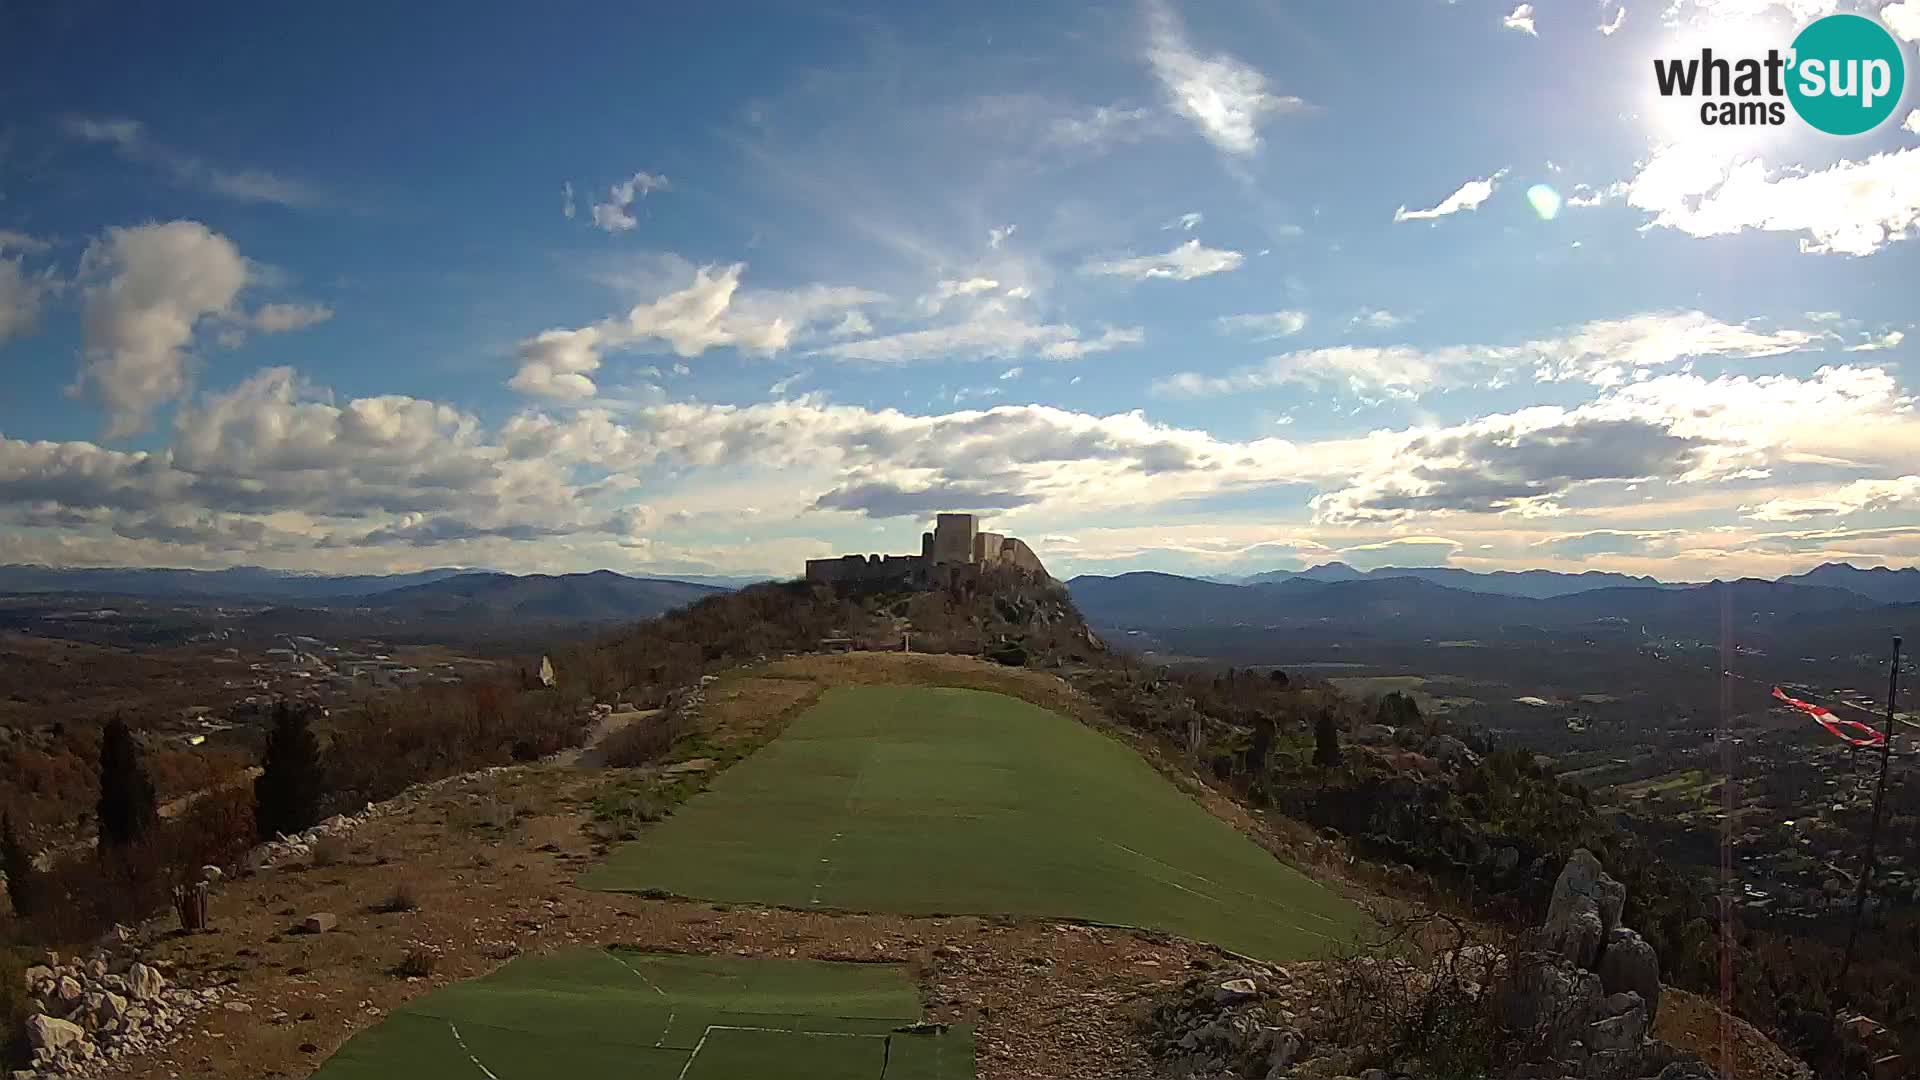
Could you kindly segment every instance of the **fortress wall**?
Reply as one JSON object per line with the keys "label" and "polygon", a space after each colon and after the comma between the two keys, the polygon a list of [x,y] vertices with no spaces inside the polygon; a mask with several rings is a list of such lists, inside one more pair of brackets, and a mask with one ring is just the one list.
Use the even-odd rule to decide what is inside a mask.
{"label": "fortress wall", "polygon": [[920,556],[906,555],[849,555],[833,558],[808,560],[806,564],[806,580],[818,583],[858,582],[863,583],[902,581],[915,577],[923,572],[925,562]]}
{"label": "fortress wall", "polygon": [[973,561],[981,564],[996,562],[1000,557],[1005,538],[1001,534],[982,532],[975,535]]}

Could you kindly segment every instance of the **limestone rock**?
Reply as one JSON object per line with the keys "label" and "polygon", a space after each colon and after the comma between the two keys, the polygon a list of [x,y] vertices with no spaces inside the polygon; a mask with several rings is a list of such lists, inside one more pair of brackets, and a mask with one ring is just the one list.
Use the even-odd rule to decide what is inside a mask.
{"label": "limestone rock", "polygon": [[85,1043],[85,1030],[77,1024],[44,1015],[37,1015],[29,1018],[26,1024],[29,1043],[37,1053],[53,1054],[69,1047]]}
{"label": "limestone rock", "polygon": [[1238,978],[1225,981],[1219,984],[1214,993],[1215,1002],[1224,1005],[1250,1000],[1258,995],[1257,987],[1253,980],[1246,978]]}
{"label": "limestone rock", "polygon": [[1608,936],[1618,924],[1625,898],[1624,886],[1607,875],[1598,860],[1587,849],[1581,848],[1573,853],[1556,882],[1543,932],[1546,948],[1579,967],[1592,969]]}
{"label": "limestone rock", "polygon": [[1661,991],[1659,962],[1654,950],[1635,930],[1617,926],[1606,938],[1597,969],[1604,989],[1610,993],[1632,992],[1638,994],[1644,1004],[1649,1022],[1656,1017]]}
{"label": "limestone rock", "polygon": [[338,917],[331,913],[323,912],[317,912],[309,915],[303,919],[301,927],[304,932],[316,934],[330,932],[338,926]]}
{"label": "limestone rock", "polygon": [[141,1001],[153,1000],[159,997],[165,987],[165,979],[159,972],[143,963],[134,963],[127,972],[127,981],[130,993],[134,1000]]}

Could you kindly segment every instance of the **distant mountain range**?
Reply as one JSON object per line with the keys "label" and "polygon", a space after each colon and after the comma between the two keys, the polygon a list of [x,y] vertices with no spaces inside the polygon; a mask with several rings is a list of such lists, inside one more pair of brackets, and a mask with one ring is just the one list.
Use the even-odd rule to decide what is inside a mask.
{"label": "distant mountain range", "polygon": [[[1697,587],[1701,582],[1666,582],[1651,577],[1592,571],[1575,574],[1544,570],[1478,572],[1454,567],[1391,567],[1362,571],[1336,560],[1300,571],[1276,570],[1236,578],[1216,576],[1199,579],[1223,584],[1258,585],[1301,579],[1326,582],[1368,579],[1415,578],[1468,591],[1499,595],[1548,598],[1612,587],[1684,589]],[[1773,579],[1778,583],[1843,588],[1882,603],[1920,603],[1920,568],[1856,568],[1846,563],[1825,563],[1805,573]]]}
{"label": "distant mountain range", "polygon": [[1303,571],[1276,570],[1239,579],[1238,584],[1269,584],[1298,579],[1324,582],[1400,578],[1414,578],[1465,590],[1501,595],[1546,598],[1610,587],[1682,588],[1686,585],[1664,583],[1652,578],[1597,571],[1572,574],[1542,570],[1478,572],[1452,567],[1388,568],[1360,571],[1342,562],[1328,562]]}
{"label": "distant mountain range", "polygon": [[1920,601],[1920,571],[1867,571],[1836,563],[1784,579],[1683,584],[1606,574],[1559,574],[1548,571],[1483,574],[1449,568],[1386,569],[1363,573],[1337,563],[1303,572],[1261,575],[1241,586],[1159,573],[1074,577],[1067,586],[1088,621],[1109,628],[1257,627],[1278,630],[1351,631],[1355,636],[1436,639],[1616,630],[1711,636],[1725,615],[1737,620],[1744,632],[1764,627],[1859,622],[1854,613],[1881,621],[1879,612],[1920,615],[1883,605]]}
{"label": "distant mountain range", "polygon": [[353,607],[425,618],[446,617],[497,619],[507,618],[586,622],[616,621],[649,618],[725,590],[714,586],[670,580],[634,578],[604,570],[584,574],[520,576],[494,572],[468,573],[384,591],[355,599]]}
{"label": "distant mountain range", "polygon": [[[610,581],[685,584],[722,589],[740,588],[765,578],[694,576],[663,578],[634,578],[608,571],[550,577],[538,574],[524,577],[471,568],[442,568],[392,575],[324,575],[300,574],[255,567],[238,567],[214,571],[160,568],[61,568],[31,565],[0,565],[0,593],[82,593],[167,599],[331,606],[362,598],[459,578],[536,580],[548,582],[587,579],[585,586],[608,586]],[[530,590],[550,589],[554,586],[533,585]]]}

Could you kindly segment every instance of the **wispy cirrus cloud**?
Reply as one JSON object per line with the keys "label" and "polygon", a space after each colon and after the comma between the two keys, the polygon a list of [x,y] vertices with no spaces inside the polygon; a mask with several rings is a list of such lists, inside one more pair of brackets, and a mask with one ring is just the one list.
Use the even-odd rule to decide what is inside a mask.
{"label": "wispy cirrus cloud", "polygon": [[1261,146],[1260,125],[1271,115],[1303,111],[1308,106],[1300,97],[1271,93],[1266,76],[1249,64],[1229,54],[1200,55],[1191,45],[1176,13],[1161,0],[1149,0],[1146,60],[1162,85],[1172,109],[1195,125],[1217,148],[1232,155],[1249,155]]}
{"label": "wispy cirrus cloud", "polygon": [[1208,248],[1197,239],[1191,239],[1162,254],[1090,260],[1082,264],[1081,272],[1086,275],[1123,277],[1138,281],[1158,278],[1183,281],[1238,269],[1244,262],[1244,255],[1238,251]]}
{"label": "wispy cirrus cloud", "polygon": [[1331,347],[1290,352],[1218,376],[1186,371],[1158,380],[1152,389],[1162,395],[1188,397],[1216,396],[1289,385],[1315,385],[1345,389],[1360,396],[1408,397],[1518,370],[1539,381],[1582,381],[1601,386],[1620,385],[1639,371],[1694,358],[1740,359],[1778,355],[1816,345],[1822,336],[1809,331],[1785,328],[1766,330],[1720,321],[1700,311],[1649,313],[1579,324],[1558,334],[1512,345],[1470,344],[1425,347],[1405,345]]}
{"label": "wispy cirrus cloud", "polygon": [[1298,333],[1308,325],[1309,317],[1307,312],[1289,309],[1266,313],[1255,313],[1220,317],[1216,323],[1223,332],[1244,336],[1256,341],[1273,340]]}
{"label": "wispy cirrus cloud", "polygon": [[75,140],[109,146],[127,160],[156,167],[184,186],[194,187],[243,202],[267,203],[294,208],[311,208],[325,203],[325,196],[310,184],[260,169],[231,170],[214,165],[199,157],[154,140],[140,121],[123,118],[90,117],[69,115],[58,120],[59,131]]}

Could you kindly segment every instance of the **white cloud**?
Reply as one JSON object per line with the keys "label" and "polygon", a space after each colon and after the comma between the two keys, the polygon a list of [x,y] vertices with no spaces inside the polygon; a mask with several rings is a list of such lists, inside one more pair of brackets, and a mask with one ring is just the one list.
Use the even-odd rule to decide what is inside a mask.
{"label": "white cloud", "polygon": [[1920,147],[1878,154],[1861,161],[1842,160],[1819,172],[1770,171],[1759,158],[1734,158],[1703,143],[1659,149],[1642,167],[1629,186],[1628,203],[1653,214],[1652,223],[1702,237],[1733,234],[1752,229],[1807,234],[1799,241],[1802,252],[1864,256],[1912,235],[1920,219]]}
{"label": "white cloud", "polygon": [[1507,169],[1501,169],[1488,178],[1468,181],[1434,207],[1423,210],[1409,210],[1404,204],[1396,210],[1393,219],[1396,223],[1417,220],[1430,220],[1460,212],[1475,210],[1492,196],[1496,189],[1497,183],[1506,173]]}
{"label": "white cloud", "polygon": [[1803,498],[1776,498],[1752,507],[1741,507],[1742,514],[1758,520],[1785,521],[1824,516],[1841,517],[1856,513],[1877,511],[1920,504],[1920,476],[1906,475],[1892,479],[1867,479],[1850,482],[1823,497]]}
{"label": "white cloud", "polygon": [[1879,351],[1894,348],[1901,344],[1906,336],[1903,331],[1894,329],[1877,336],[1870,336],[1868,340],[1854,345],[1848,346],[1846,351],[1853,352],[1862,352]]}
{"label": "white cloud", "polygon": [[1520,3],[1502,21],[1502,27],[1538,37],[1534,21],[1535,13],[1533,5],[1529,3]]}
{"label": "white cloud", "polygon": [[270,203],[294,208],[309,207],[324,202],[323,196],[308,184],[254,168],[236,171],[219,168],[198,157],[154,141],[140,122],[122,118],[96,118],[69,116],[60,118],[59,129],[71,139],[108,145],[129,161],[156,166],[178,183],[244,202]]}
{"label": "white cloud", "polygon": [[1221,317],[1217,322],[1222,331],[1247,336],[1254,340],[1272,340],[1292,335],[1304,329],[1310,320],[1306,312],[1295,310],[1281,310],[1276,312],[1238,315]]}
{"label": "white cloud", "polygon": [[1776,464],[1815,460],[1841,463],[1859,451],[1890,460],[1920,439],[1911,404],[1882,369],[1822,368],[1807,380],[1781,376],[1701,378],[1690,374],[1670,374],[1614,389],[1577,408],[1539,406],[1446,427],[1421,427],[1369,436],[1374,456],[1345,487],[1312,498],[1315,520],[1332,524],[1403,521],[1428,515],[1473,514],[1557,515],[1564,512],[1567,498],[1611,486],[1652,483],[1683,485],[1765,475]]}
{"label": "white cloud", "polygon": [[1881,8],[1879,15],[1881,20],[1893,34],[1907,41],[1920,41],[1920,0],[1902,0],[1902,2],[1891,3]]}
{"label": "white cloud", "polygon": [[1920,134],[1920,108],[1910,112],[1903,122],[1902,127],[1906,130],[1913,133]]}
{"label": "white cloud", "polygon": [[920,308],[930,314],[937,314],[946,306],[947,302],[959,298],[973,297],[999,289],[1002,285],[997,279],[977,276],[964,279],[944,279],[937,281],[934,290],[920,299]]}
{"label": "white cloud", "polygon": [[980,313],[963,322],[826,345],[816,352],[841,360],[881,363],[897,363],[946,358],[997,359],[1028,356],[1067,361],[1143,340],[1138,328],[1109,328],[1096,338],[1082,339],[1080,329],[1070,324],[1042,324],[999,313]]}
{"label": "white cloud", "polygon": [[576,216],[576,205],[574,188],[570,180],[563,183],[563,204],[562,208],[564,217],[570,220]]}
{"label": "white cloud", "polygon": [[[0,345],[16,336],[23,336],[35,327],[44,298],[53,290],[54,284],[50,273],[34,274],[25,270],[23,258],[0,258]],[[5,246],[0,246],[0,253],[4,252]]]}
{"label": "white cloud", "polygon": [[630,309],[625,315],[598,325],[609,346],[659,342],[681,357],[694,357],[712,348],[733,347],[752,354],[771,355],[791,347],[796,336],[810,326],[835,316],[843,318],[865,304],[881,299],[878,294],[852,287],[814,286],[796,290],[740,290],[745,263],[697,268],[692,284]]}
{"label": "white cloud", "polygon": [[50,249],[51,244],[47,241],[19,231],[0,228],[0,255],[10,251],[21,252],[27,254],[40,254]]}
{"label": "white cloud", "polygon": [[862,312],[856,310],[847,312],[840,321],[829,332],[833,337],[844,337],[871,334],[874,328],[868,317]]}
{"label": "white cloud", "polygon": [[1204,222],[1204,215],[1200,212],[1190,212],[1182,214],[1161,226],[1162,230],[1172,230],[1191,231]]}
{"label": "white cloud", "polygon": [[1777,355],[1805,348],[1819,340],[1816,334],[1792,329],[1762,330],[1722,322],[1698,311],[1643,314],[1576,325],[1558,335],[1512,345],[1486,345],[1333,347],[1292,352],[1271,357],[1262,364],[1216,376],[1186,371],[1157,381],[1153,391],[1170,396],[1214,396],[1294,384],[1339,387],[1360,396],[1414,397],[1427,392],[1523,370],[1539,381],[1582,381],[1601,386],[1620,385],[1640,372],[1691,358],[1750,358]]}
{"label": "white cloud", "polygon": [[1299,97],[1272,95],[1261,72],[1227,53],[1201,56],[1189,45],[1177,16],[1164,2],[1150,2],[1147,60],[1166,92],[1174,110],[1197,126],[1218,149],[1238,155],[1250,154],[1260,147],[1259,125],[1268,114],[1298,111],[1306,106]]}
{"label": "white cloud", "polygon": [[1014,366],[1003,372],[999,377],[1002,381],[1019,378],[1023,373],[1023,368],[1018,366]]}
{"label": "white cloud", "polygon": [[1389,330],[1396,329],[1411,320],[1407,317],[1385,309],[1363,308],[1351,317],[1348,324],[1350,329]]}
{"label": "white cloud", "polygon": [[626,180],[611,184],[606,202],[594,203],[591,207],[591,217],[596,226],[610,233],[629,231],[637,226],[637,220],[629,211],[636,198],[643,198],[652,192],[670,189],[670,182],[666,176],[641,171]]}
{"label": "white cloud", "polygon": [[1611,36],[1619,31],[1623,25],[1626,12],[1624,5],[1616,8],[1612,16],[1608,22],[1601,24],[1598,28],[1603,35]]}
{"label": "white cloud", "polygon": [[1781,14],[1797,22],[1804,22],[1833,13],[1840,7],[1840,0],[1672,0],[1662,17],[1670,24],[1680,22],[1690,12],[1696,24],[1735,20],[1748,20],[1763,16]]}
{"label": "white cloud", "polygon": [[509,383],[511,387],[524,393],[564,400],[578,400],[594,397],[598,389],[590,376],[601,364],[599,349],[601,332],[594,327],[575,330],[557,329],[546,331],[523,343],[519,350],[521,366]]}
{"label": "white cloud", "polygon": [[248,265],[231,241],[193,220],[109,230],[83,256],[83,276],[94,283],[87,287],[83,313],[84,357],[77,386],[108,411],[108,436],[117,437],[143,430],[152,408],[181,396],[188,389],[187,349],[201,320],[228,315],[248,278]]}
{"label": "white cloud", "polygon": [[1081,266],[1081,272],[1088,275],[1126,277],[1138,281],[1156,278],[1185,281],[1208,275],[1235,270],[1244,262],[1244,255],[1237,251],[1206,248],[1196,239],[1191,239],[1160,255],[1136,256],[1110,260],[1091,260]]}
{"label": "white cloud", "polygon": [[248,322],[252,328],[264,333],[286,332],[305,328],[331,319],[335,313],[330,307],[322,304],[272,303],[261,306],[249,317]]}
{"label": "white cloud", "polygon": [[1124,346],[1137,345],[1144,341],[1144,332],[1138,327],[1123,328],[1107,327],[1099,336],[1089,339],[1082,339],[1076,336],[1041,346],[1039,354],[1043,358],[1055,360],[1076,360],[1095,353],[1110,351]]}
{"label": "white cloud", "polygon": [[1585,184],[1576,185],[1571,194],[1566,197],[1564,203],[1567,207],[1584,208],[1600,206],[1623,197],[1628,193],[1630,186],[1627,182],[1622,181],[1597,189]]}
{"label": "white cloud", "polygon": [[989,228],[989,249],[998,251],[1003,245],[1017,230],[1017,225],[1011,224],[999,227]]}
{"label": "white cloud", "polygon": [[1152,115],[1146,108],[1114,106],[1099,106],[1086,109],[1071,109],[1055,117],[1045,131],[1045,140],[1060,146],[1100,151],[1113,144],[1138,141],[1146,135]]}

